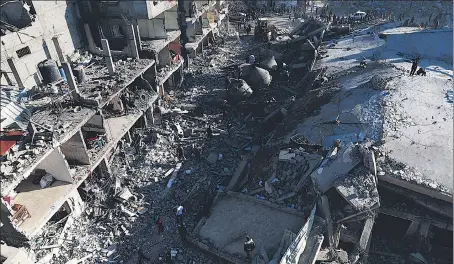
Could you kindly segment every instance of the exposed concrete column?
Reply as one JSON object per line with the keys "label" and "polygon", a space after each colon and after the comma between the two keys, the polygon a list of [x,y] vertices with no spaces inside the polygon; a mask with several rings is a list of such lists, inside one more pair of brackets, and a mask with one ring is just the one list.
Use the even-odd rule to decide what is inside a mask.
{"label": "exposed concrete column", "polygon": [[153,106],[152,106],[146,110],[144,116],[145,119],[147,119],[147,122],[152,125],[154,125],[153,107]]}
{"label": "exposed concrete column", "polygon": [[20,76],[14,63],[13,58],[8,58],[7,61],[10,68],[13,74],[17,84],[21,90],[25,88],[21,78],[20,77]]}
{"label": "exposed concrete column", "polygon": [[332,247],[334,247],[335,242],[334,241],[334,237],[333,222],[331,216],[329,205],[329,201],[327,196],[325,195],[323,195],[319,201],[319,205],[322,211],[322,213],[324,217],[327,224],[327,232],[329,241],[329,245]]}
{"label": "exposed concrete column", "polygon": [[99,172],[104,178],[106,174],[108,178],[109,177],[112,175],[111,169],[106,158],[103,158],[97,167]]}
{"label": "exposed concrete column", "polygon": [[142,51],[142,46],[140,34],[139,27],[138,25],[133,25],[134,29],[135,36],[138,50],[141,51]]}
{"label": "exposed concrete column", "polygon": [[63,62],[61,63],[66,76],[67,82],[70,88],[71,92],[74,97],[79,98],[80,94],[75,80],[74,79],[73,73],[70,64],[67,62]]}
{"label": "exposed concrete column", "polygon": [[125,138],[128,143],[132,144],[132,137],[130,133],[130,131],[127,131],[126,135],[125,133]]}
{"label": "exposed concrete column", "polygon": [[70,196],[67,201],[68,204],[74,217],[76,217],[80,216],[83,211],[84,207],[84,203],[80,196],[79,192],[78,192],[77,188],[71,192]]}
{"label": "exposed concrete column", "polygon": [[[127,36],[128,34],[128,42],[130,53],[129,55],[134,58],[139,58],[138,49],[137,45],[135,32],[134,27],[132,24],[130,24],[126,26],[127,32],[128,30]],[[104,46],[103,44],[103,48],[104,50]]]}
{"label": "exposed concrete column", "polygon": [[[53,37],[52,40],[54,44],[55,48],[57,52],[57,54],[61,63],[67,62],[66,61],[66,60],[62,50],[59,43],[58,38],[59,37]],[[66,72],[65,73],[66,75]]]}
{"label": "exposed concrete column", "polygon": [[405,237],[404,235],[404,239],[407,239],[411,237],[417,232],[419,227],[421,223],[418,221],[412,221],[406,232]]}
{"label": "exposed concrete column", "polygon": [[101,41],[103,49],[103,54],[105,58],[108,69],[110,75],[114,75],[115,73],[115,66],[114,66],[112,58],[110,49],[109,44],[107,39],[101,39]]}

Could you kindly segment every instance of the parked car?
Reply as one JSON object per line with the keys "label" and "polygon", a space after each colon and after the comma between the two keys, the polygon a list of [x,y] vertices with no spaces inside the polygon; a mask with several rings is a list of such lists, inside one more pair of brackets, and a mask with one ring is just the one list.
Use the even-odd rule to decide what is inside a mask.
{"label": "parked car", "polygon": [[351,18],[354,20],[361,20],[365,18],[366,14],[367,13],[360,11],[358,11],[354,14],[350,15],[350,19]]}

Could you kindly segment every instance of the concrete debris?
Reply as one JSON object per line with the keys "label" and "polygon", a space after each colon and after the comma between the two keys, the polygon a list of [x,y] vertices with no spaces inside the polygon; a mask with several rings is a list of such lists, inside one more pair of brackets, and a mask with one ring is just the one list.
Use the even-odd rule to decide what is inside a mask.
{"label": "concrete debris", "polygon": [[[383,4],[363,2],[359,6],[370,5],[359,20],[345,13],[351,5],[316,3],[305,8],[285,4],[271,8],[239,1],[227,5],[221,1],[204,3],[196,1],[178,10],[186,13],[188,30],[167,30],[167,38],[137,37],[136,27],[110,25],[106,17],[84,26],[91,52],[78,51],[67,57],[56,47],[65,75],[55,82],[21,90],[14,105],[3,97],[17,89],[2,88],[2,98],[15,116],[1,132],[1,189],[3,202],[12,223],[1,223],[6,243],[29,247],[36,255],[38,263],[220,263],[247,263],[243,248],[245,236],[252,238],[257,247],[248,262],[269,264],[326,263],[392,263],[391,258],[418,264],[453,262],[446,252],[445,230],[452,232],[452,192],[438,181],[430,180],[416,169],[390,158],[383,148],[389,137],[408,138],[401,128],[426,127],[398,107],[406,100],[382,100],[386,96],[403,93],[396,83],[397,60],[380,61],[389,54],[379,54],[385,44],[374,31],[396,26],[379,11]],[[429,66],[426,77],[397,75],[420,90],[419,83],[445,70]],[[102,40],[89,31],[102,21],[116,37]],[[416,155],[434,155],[435,146],[409,142]],[[48,195],[36,195],[36,201],[28,201],[29,194],[55,190],[55,195],[67,199],[50,202]],[[436,102],[445,103],[443,96],[452,102],[452,90],[443,90]],[[443,120],[434,116],[427,126],[436,126],[448,120],[448,116]],[[16,30],[5,23],[2,34]],[[3,230],[17,230],[14,237]],[[118,38],[124,35],[127,47]],[[402,224],[391,217],[405,219]],[[230,24],[223,19],[229,13]],[[97,48],[100,39],[104,49]],[[403,256],[402,252],[418,252]],[[250,34],[255,21],[254,36]]]}
{"label": "concrete debris", "polygon": [[240,79],[229,79],[228,94],[229,92],[230,99],[235,100],[242,100],[246,99],[251,96],[253,92],[249,85],[244,80]]}
{"label": "concrete debris", "polygon": [[333,152],[326,157],[318,169],[311,174],[312,181],[316,187],[321,193],[325,193],[332,185],[335,181],[344,175],[352,170],[356,165],[360,163],[358,152],[353,144],[349,143],[344,147],[340,149],[339,153],[337,153],[337,147],[334,148]]}

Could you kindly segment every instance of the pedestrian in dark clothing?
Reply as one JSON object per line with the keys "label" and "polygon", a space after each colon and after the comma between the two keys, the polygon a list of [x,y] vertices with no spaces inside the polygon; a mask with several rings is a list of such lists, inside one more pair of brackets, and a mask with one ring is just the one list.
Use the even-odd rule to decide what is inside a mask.
{"label": "pedestrian in dark clothing", "polygon": [[207,134],[207,136],[210,140],[213,136],[213,132],[210,124],[206,130]]}
{"label": "pedestrian in dark clothing", "polygon": [[173,262],[172,257],[170,252],[169,251],[166,255],[165,260],[166,263],[169,264],[174,264],[174,260]]}
{"label": "pedestrian in dark clothing", "polygon": [[183,241],[186,241],[186,237],[187,233],[186,227],[184,223],[183,223],[179,225],[179,230],[178,228],[179,234],[180,236]]}
{"label": "pedestrian in dark clothing", "polygon": [[424,68],[419,68],[419,69],[416,73],[417,75],[426,76],[426,72]]}
{"label": "pedestrian in dark clothing", "polygon": [[256,246],[254,241],[248,236],[247,235],[244,244],[244,250],[246,253],[248,261],[252,259],[252,252],[255,248]]}
{"label": "pedestrian in dark clothing", "polygon": [[140,264],[144,263],[142,262],[143,258],[145,260],[150,260],[150,258],[145,256],[143,253],[142,248],[141,246],[140,249],[138,251],[138,263]]}
{"label": "pedestrian in dark clothing", "polygon": [[178,146],[177,151],[177,156],[179,160],[184,160],[186,159],[184,154],[184,150],[182,146]]}
{"label": "pedestrian in dark clothing", "polygon": [[413,76],[415,73],[417,69],[418,65],[419,59],[414,59],[416,60],[413,60],[411,69],[410,74],[410,76]]}
{"label": "pedestrian in dark clothing", "polygon": [[162,234],[160,233],[164,232],[164,225],[162,219],[161,220],[160,216],[156,222],[156,224],[158,228],[158,234]]}
{"label": "pedestrian in dark clothing", "polygon": [[192,146],[193,154],[195,159],[200,162],[201,158],[201,149],[199,148],[194,144]]}
{"label": "pedestrian in dark clothing", "polygon": [[249,35],[252,29],[250,24],[249,23],[246,29],[247,36],[248,35]]}

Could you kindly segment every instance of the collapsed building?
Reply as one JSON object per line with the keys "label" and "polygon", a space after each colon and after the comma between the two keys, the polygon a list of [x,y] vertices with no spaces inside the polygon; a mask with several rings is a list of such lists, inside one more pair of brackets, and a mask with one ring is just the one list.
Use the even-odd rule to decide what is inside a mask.
{"label": "collapsed building", "polygon": [[[178,249],[174,240],[164,241],[150,227],[156,218],[162,216],[169,231],[162,236],[174,237],[174,203],[184,204],[191,222],[188,240],[200,248],[232,263],[246,263],[242,240],[249,234],[256,242],[254,263],[368,263],[369,259],[392,258],[397,262],[424,263],[425,257],[433,255],[434,263],[449,263],[447,238],[452,231],[452,192],[437,184],[413,177],[404,165],[391,162],[374,133],[364,133],[366,120],[357,120],[338,103],[355,92],[349,91],[334,98],[326,111],[318,110],[334,96],[338,78],[353,79],[360,69],[329,75],[328,70],[320,61],[332,54],[325,41],[350,32],[350,28],[340,33],[318,19],[306,19],[288,33],[280,34],[268,44],[250,40],[251,46],[240,46],[240,59],[225,58],[232,51],[212,48],[227,11],[224,1],[151,1],[117,2],[81,2],[77,7],[82,23],[80,27],[87,41],[88,52],[73,52],[62,44],[63,35],[51,39],[57,60],[65,74],[66,82],[50,60],[44,63],[44,74],[35,88],[21,95],[20,103],[15,100],[14,89],[2,89],[2,111],[9,117],[2,121],[2,240],[15,247],[5,247],[6,259],[37,257],[40,263],[74,260],[116,261],[119,256],[133,264],[143,245],[145,252],[167,251],[181,262],[190,249]],[[203,140],[206,126],[210,121],[216,134],[208,151],[199,152],[203,158],[177,158],[171,150],[178,144],[186,148]],[[208,86],[219,88],[219,70],[230,76],[226,91],[230,107],[218,97],[191,100],[191,104],[178,104],[174,97],[192,98]],[[214,81],[202,86],[181,90],[183,65],[187,63],[190,73],[212,73]],[[220,106],[235,115],[232,127],[219,129],[223,124],[213,109]],[[389,87],[385,79],[375,77],[359,87],[381,92]],[[120,237],[129,237],[135,242],[120,249],[116,243]],[[411,240],[399,254],[388,252],[388,247],[400,246]],[[280,67],[284,65],[292,72],[292,78],[282,78]],[[244,55],[252,55],[261,60],[244,63]],[[369,63],[371,69],[380,70],[386,66]],[[314,112],[324,112],[324,118],[313,119]],[[20,247],[32,244],[36,254]],[[165,190],[149,187],[161,184],[163,178]],[[301,118],[306,122],[291,131]],[[186,263],[212,263],[190,259]],[[159,198],[168,196],[170,201],[160,203]],[[189,74],[189,85],[198,81]],[[84,255],[71,253],[81,247]],[[161,165],[171,159],[172,167]]]}
{"label": "collapsed building", "polygon": [[[180,28],[178,1],[92,2],[88,1],[72,2],[61,2],[19,1],[12,3],[1,1],[8,10],[2,8],[2,54],[8,54],[2,62],[2,85],[1,192],[2,196],[1,215],[1,239],[14,247],[21,247],[46,230],[48,226],[60,226],[60,231],[68,229],[86,207],[87,197],[82,189],[94,174],[110,174],[110,161],[119,151],[119,145],[132,144],[131,128],[153,126],[154,112],[168,92],[179,88],[183,80],[183,54],[185,47],[180,44],[182,32],[186,36],[186,28]],[[196,45],[206,45],[208,35],[221,24],[223,17],[219,15],[221,6],[224,17],[227,10],[222,1],[183,1],[203,8],[196,13],[186,15],[187,21],[196,17],[200,27],[209,30],[193,32],[191,36],[201,38]],[[21,13],[27,16],[16,21],[10,14]],[[55,256],[55,250],[47,256],[39,256],[42,261]],[[11,259],[23,252],[11,250],[12,254]],[[87,51],[81,50],[86,40]],[[35,257],[29,252],[29,261]]]}

